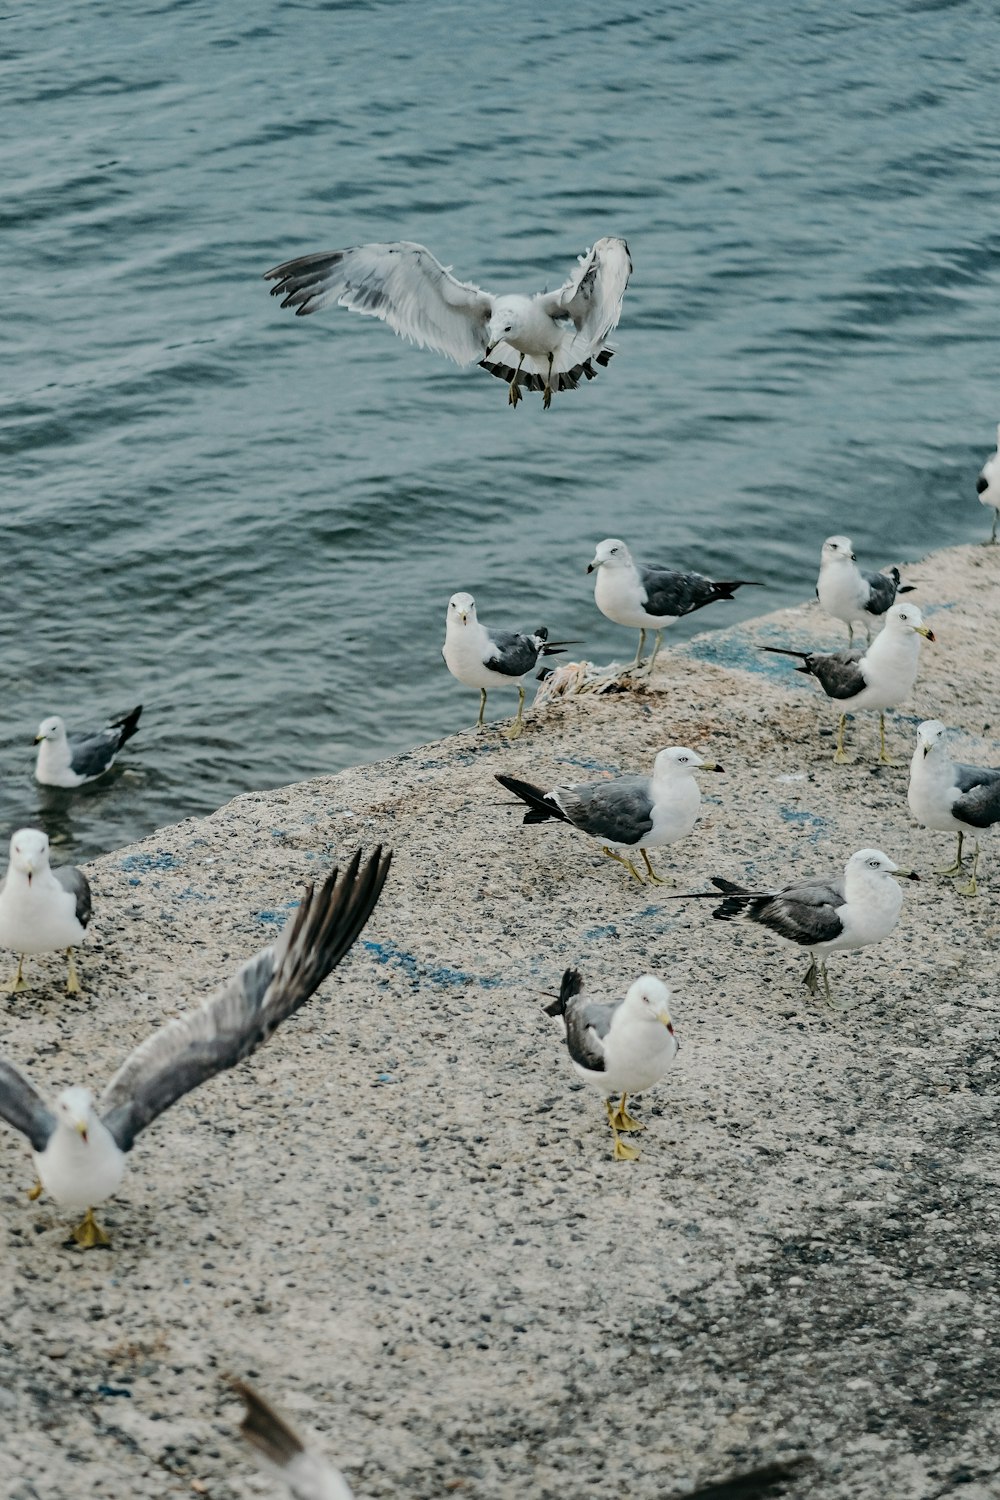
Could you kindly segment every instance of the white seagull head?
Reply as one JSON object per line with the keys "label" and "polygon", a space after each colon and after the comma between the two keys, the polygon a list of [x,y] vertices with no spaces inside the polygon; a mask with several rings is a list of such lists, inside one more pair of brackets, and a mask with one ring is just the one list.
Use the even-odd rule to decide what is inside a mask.
{"label": "white seagull head", "polygon": [[939,720],[922,721],[917,727],[917,739],[918,749],[922,749],[922,758],[926,758],[933,748],[941,742],[946,733],[946,726]]}
{"label": "white seagull head", "polygon": [[46,833],[34,828],[22,828],[14,833],[10,842],[10,864],[12,868],[27,877],[29,884],[34,876],[44,872],[49,866],[49,841]]}
{"label": "white seagull head", "polygon": [[658,753],[654,761],[653,776],[657,779],[668,777],[678,779],[692,774],[699,769],[722,772],[723,768],[720,764],[704,759],[689,747],[671,746],[665,748]]}
{"label": "white seagull head", "polygon": [[57,741],[66,737],[66,732],[63,719],[58,716],[51,716],[40,723],[33,743],[38,744],[44,741]]}
{"label": "white seagull head", "polygon": [[54,1102],[54,1112],[60,1125],[77,1133],[85,1145],[88,1140],[88,1134],[94,1119],[94,1098],[90,1090],[81,1086],[71,1086],[62,1091]]}
{"label": "white seagull head", "polygon": [[821,551],[821,559],[825,562],[856,562],[856,557],[851,539],[842,535],[828,537],[824,542]]}
{"label": "white seagull head", "polygon": [[477,620],[475,600],[470,593],[460,592],[453,595],[449,602],[447,616],[447,624],[456,626],[475,625]]}
{"label": "white seagull head", "polygon": [[590,573],[603,566],[611,568],[624,568],[632,565],[632,559],[628,548],[622,540],[614,538],[604,540],[597,545],[593,561],[588,565],[587,572]]}
{"label": "white seagull head", "polygon": [[853,871],[869,878],[889,877],[894,873],[905,873],[882,851],[868,848],[860,850],[853,854],[847,863],[847,872]]}
{"label": "white seagull head", "polygon": [[886,613],[886,629],[902,635],[911,630],[933,643],[936,639],[934,633],[924,624],[920,609],[914,604],[895,604]]}
{"label": "white seagull head", "polygon": [[661,980],[650,974],[643,974],[630,987],[625,997],[624,1008],[632,1018],[662,1024],[673,1036],[674,1030],[669,1008],[671,996],[670,990]]}

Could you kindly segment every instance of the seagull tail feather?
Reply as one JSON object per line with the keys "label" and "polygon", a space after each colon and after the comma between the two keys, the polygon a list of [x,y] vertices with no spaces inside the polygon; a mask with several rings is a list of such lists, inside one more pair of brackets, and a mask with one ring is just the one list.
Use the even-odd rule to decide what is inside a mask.
{"label": "seagull tail feather", "polygon": [[143,706],[140,704],[118,719],[111,721],[110,727],[120,729],[118,744],[119,749],[136,733]]}
{"label": "seagull tail feather", "polygon": [[579,971],[571,968],[565,971],[562,977],[559,995],[551,1005],[544,1007],[544,1014],[551,1016],[565,1016],[568,1001],[581,992],[582,988],[582,978]]}
{"label": "seagull tail feather", "polygon": [[562,811],[549,799],[543,790],[529,783],[495,772],[495,778],[503,786],[528,805],[528,811],[523,819],[524,823],[535,823],[553,819],[561,821],[568,821]]}

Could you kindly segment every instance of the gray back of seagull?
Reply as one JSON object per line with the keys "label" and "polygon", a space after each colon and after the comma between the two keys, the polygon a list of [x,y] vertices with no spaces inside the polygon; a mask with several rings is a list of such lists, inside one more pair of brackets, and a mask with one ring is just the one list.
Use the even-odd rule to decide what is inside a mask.
{"label": "gray back of seagull", "polygon": [[88,924],[92,913],[92,901],[89,883],[82,871],[73,866],[61,866],[52,868],[52,873],[60,885],[76,899],[76,919],[85,929]]}
{"label": "gray back of seagull", "polygon": [[110,767],[120,746],[122,728],[116,726],[103,729],[94,733],[80,736],[68,736],[72,772],[84,777],[97,777]]}
{"label": "gray back of seagull", "polygon": [[608,1034],[614,1014],[623,1002],[601,1002],[589,1001],[578,995],[567,1003],[565,1012],[566,1038],[570,1057],[577,1064],[592,1071],[603,1072],[606,1066],[603,1050],[595,1040],[595,1036],[603,1040]]}
{"label": "gray back of seagull", "polygon": [[633,845],[651,831],[654,801],[651,776],[634,775],[607,781],[554,788],[550,795],[574,825],[594,837],[610,842]]}
{"label": "gray back of seagull", "polygon": [[488,631],[491,643],[497,647],[498,656],[487,658],[484,664],[491,669],[503,674],[518,677],[527,673],[535,666],[539,653],[539,646],[537,640],[531,636],[516,632],[500,631]]}
{"label": "gray back of seagull", "polygon": [[861,693],[867,684],[859,663],[865,651],[856,648],[829,654],[810,654],[806,659],[809,672],[816,677],[828,697],[839,700],[847,700]]}
{"label": "gray back of seagull", "polygon": [[644,566],[639,569],[641,580],[647,596],[645,608],[649,614],[661,618],[678,618],[703,606],[717,597],[715,582],[695,572],[685,573],[648,566]]}
{"label": "gray back of seagull", "polygon": [[952,808],[953,816],[977,828],[987,828],[1000,821],[1000,769],[982,768],[956,763],[954,767],[955,781],[960,793]]}
{"label": "gray back of seagull", "polygon": [[846,899],[844,879],[829,880],[815,879],[794,884],[770,896],[758,898],[748,909],[749,917],[790,940],[807,947],[834,940],[843,931],[843,923],[837,915],[837,908],[843,905]]}
{"label": "gray back of seagull", "polygon": [[862,573],[862,577],[869,590],[869,597],[865,607],[867,612],[875,616],[883,616],[895,602],[899,586],[899,571],[895,569],[888,575],[880,572]]}

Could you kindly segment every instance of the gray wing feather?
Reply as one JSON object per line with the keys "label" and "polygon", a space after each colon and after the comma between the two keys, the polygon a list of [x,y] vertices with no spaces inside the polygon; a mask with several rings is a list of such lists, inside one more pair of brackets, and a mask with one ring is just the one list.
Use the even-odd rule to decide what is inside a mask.
{"label": "gray wing feather", "polygon": [[603,1072],[606,1067],[604,1049],[602,1043],[608,1032],[613,1014],[621,1002],[601,1003],[588,1001],[581,996],[569,1002],[565,1013],[567,1046],[571,1059],[581,1066],[591,1070]]}
{"label": "gray wing feather", "polygon": [[846,900],[844,881],[840,879],[806,881],[794,884],[773,895],[759,898],[748,906],[747,914],[750,919],[803,946],[834,940],[843,930],[843,923],[836,913]]}
{"label": "gray wing feather", "polygon": [[430,347],[462,365],[482,358],[486,348],[486,334],[493,303],[491,295],[472,285],[460,282],[423,246],[413,242],[378,243],[300,257],[268,270],[264,278],[277,281],[270,293],[282,297],[282,307],[294,307],[298,316],[313,312],[335,302],[354,311],[384,320],[400,336],[422,347]]}
{"label": "gray wing feather", "polygon": [[877,572],[873,573],[862,573],[862,577],[869,590],[869,595],[865,608],[871,615],[880,616],[885,614],[895,601],[899,585],[899,569],[894,569],[890,575]]}
{"label": "gray wing feather", "polygon": [[240,1430],[245,1439],[262,1454],[268,1464],[277,1469],[295,1500],[352,1500],[352,1493],[340,1473],[320,1456],[308,1450],[297,1433],[254,1388],[236,1379],[232,1386],[247,1406]]}
{"label": "gray wing feather", "polygon": [[500,631],[495,632],[489,631],[490,642],[496,647],[497,654],[486,659],[485,663],[490,669],[506,675],[518,677],[530,671],[537,663],[540,647],[535,637],[519,633]]}
{"label": "gray wing feather", "polygon": [[82,871],[72,866],[60,866],[52,869],[52,873],[61,886],[76,899],[76,918],[84,928],[88,925],[92,912],[92,902],[90,885]]}
{"label": "gray wing feather", "polygon": [[376,905],[389,869],[391,852],[383,857],[380,845],[362,870],[359,849],[341,877],[336,867],[317,894],[310,885],[297,911],[274,945],[257,954],[204,1006],[167,1024],[142,1043],[130,1056],[109,1083],[100,1101],[99,1114],[123,1151],[129,1151],[139,1133],[174,1102],[216,1074],[230,1068],[252,1054],[309,997],[350,948]]}
{"label": "gray wing feather", "polygon": [[639,572],[647,595],[646,608],[649,614],[659,617],[680,617],[714,601],[719,596],[715,583],[706,577],[697,573],[684,573],[651,567],[642,567]]}
{"label": "gray wing feather", "polygon": [[620,777],[605,783],[590,783],[553,789],[549,794],[574,825],[595,838],[626,845],[635,844],[652,829],[653,796],[651,778],[644,776]]}
{"label": "gray wing feather", "polygon": [[987,828],[1000,821],[1000,769],[975,767],[963,764],[954,764],[955,780],[960,792],[952,807],[952,815],[976,828]]}
{"label": "gray wing feather", "polygon": [[68,738],[72,769],[76,774],[87,777],[97,777],[111,766],[120,747],[121,734],[119,728],[108,728],[86,736]]}
{"label": "gray wing feather", "polygon": [[810,674],[816,677],[828,697],[840,700],[847,700],[859,694],[866,686],[866,680],[859,664],[864,651],[856,649],[823,655],[811,654],[805,658],[805,664]]}
{"label": "gray wing feather", "polygon": [[56,1125],[55,1117],[45,1102],[25,1076],[9,1062],[0,1057],[0,1116],[27,1138],[35,1152],[43,1151]]}

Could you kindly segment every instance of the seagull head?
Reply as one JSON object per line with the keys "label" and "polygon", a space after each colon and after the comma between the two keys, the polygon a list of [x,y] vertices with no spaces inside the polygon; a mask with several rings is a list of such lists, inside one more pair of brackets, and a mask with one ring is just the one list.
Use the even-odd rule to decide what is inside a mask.
{"label": "seagull head", "polygon": [[26,876],[29,886],[35,875],[42,873],[48,868],[49,858],[49,841],[47,835],[39,829],[31,828],[22,828],[12,835],[10,846],[10,864],[13,869]]}
{"label": "seagull head", "polygon": [[821,551],[821,560],[828,562],[856,562],[856,557],[851,539],[841,535],[828,537],[824,542]]}
{"label": "seagull head", "polygon": [[65,725],[61,717],[53,715],[40,723],[34,741],[35,745],[45,741],[55,741],[65,737]]}
{"label": "seagull head", "polygon": [[519,326],[518,309],[507,298],[498,298],[494,303],[486,334],[487,343],[484,357],[488,358],[499,343],[510,340],[517,337]]}
{"label": "seagull head", "polygon": [[67,1129],[75,1132],[86,1145],[89,1133],[94,1120],[94,1099],[92,1093],[86,1087],[72,1086],[62,1091],[54,1103],[54,1111],[58,1122]]}
{"label": "seagull head", "polygon": [[886,628],[898,633],[914,632],[933,643],[937,640],[934,634],[924,623],[921,612],[917,606],[912,604],[895,604],[886,613]]}
{"label": "seagull head", "polygon": [[705,760],[689,747],[671,746],[660,751],[654,760],[653,776],[657,779],[665,777],[677,778],[692,774],[699,769],[722,772],[724,768],[716,762]]}
{"label": "seagull head", "polygon": [[475,625],[477,620],[475,600],[470,593],[460,592],[453,595],[449,601],[447,617],[447,624],[456,626]]}
{"label": "seagull head", "polygon": [[940,720],[928,720],[919,724],[917,730],[917,739],[918,751],[922,751],[922,759],[927,757],[933,748],[942,741],[946,733],[946,726]]}
{"label": "seagull head", "polygon": [[670,990],[661,980],[650,974],[644,974],[633,983],[626,994],[624,1005],[633,1018],[662,1024],[672,1036],[675,1035],[669,1008],[671,996]]}
{"label": "seagull head", "polygon": [[587,568],[588,573],[593,572],[602,566],[612,568],[623,568],[631,565],[632,561],[631,555],[625,543],[621,539],[610,538],[604,540],[597,545],[594,558]]}
{"label": "seagull head", "polygon": [[881,881],[890,877],[894,874],[913,880],[919,880],[919,876],[915,871],[899,867],[884,852],[874,849],[862,849],[851,856],[845,868],[845,881],[852,884],[855,880],[862,879],[867,883],[873,880]]}

